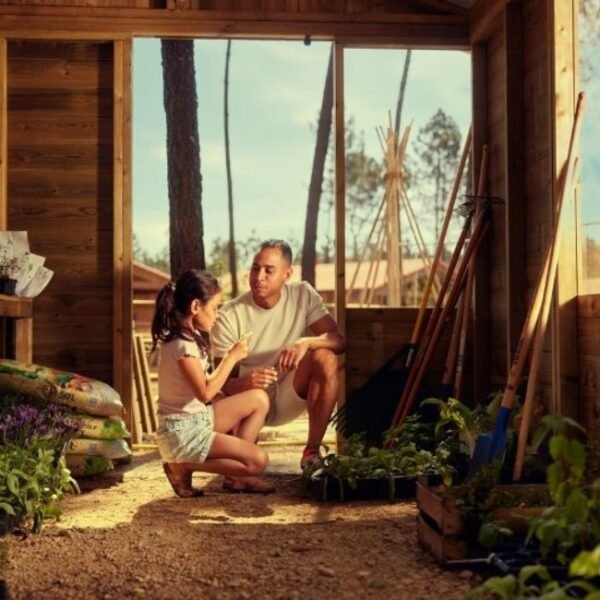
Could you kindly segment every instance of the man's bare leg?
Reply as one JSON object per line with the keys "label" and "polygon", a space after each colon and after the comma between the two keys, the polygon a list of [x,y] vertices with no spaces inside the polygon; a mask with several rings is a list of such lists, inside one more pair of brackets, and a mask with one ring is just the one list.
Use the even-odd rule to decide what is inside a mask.
{"label": "man's bare leg", "polygon": [[307,354],[303,359],[297,369],[294,379],[294,387],[299,396],[305,398],[309,417],[309,430],[306,448],[318,451],[324,436],[336,402],[339,388],[339,380],[337,356],[329,350],[320,349]]}

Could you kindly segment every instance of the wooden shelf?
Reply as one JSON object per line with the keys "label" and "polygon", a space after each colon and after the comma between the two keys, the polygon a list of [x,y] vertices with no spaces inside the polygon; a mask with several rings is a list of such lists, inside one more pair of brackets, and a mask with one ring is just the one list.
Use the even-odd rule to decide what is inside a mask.
{"label": "wooden shelf", "polygon": [[12,349],[15,359],[25,363],[32,363],[33,329],[33,299],[29,298],[23,298],[15,296],[0,294],[0,317],[15,320],[12,329]]}

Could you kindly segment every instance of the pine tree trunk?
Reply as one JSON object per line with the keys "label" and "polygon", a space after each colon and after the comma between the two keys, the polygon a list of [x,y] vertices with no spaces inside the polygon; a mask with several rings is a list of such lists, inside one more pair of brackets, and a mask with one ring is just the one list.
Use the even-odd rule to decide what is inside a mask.
{"label": "pine tree trunk", "polygon": [[237,271],[235,241],[234,226],[233,199],[232,182],[230,158],[229,125],[229,97],[228,93],[229,83],[229,70],[231,50],[231,40],[228,40],[226,54],[224,85],[224,126],[227,180],[228,197],[229,229],[228,258],[231,281],[231,289],[232,297],[236,297],[238,293]]}
{"label": "pine tree trunk", "polygon": [[330,52],[326,78],[324,88],[317,132],[316,143],[309,189],[302,256],[302,279],[315,286],[316,242],[320,201],[322,191],[323,177],[332,123],[333,97],[333,45]]}
{"label": "pine tree trunk", "polygon": [[411,58],[412,49],[408,49],[406,53],[399,93],[396,109],[395,122],[395,134],[398,139],[400,135],[401,117],[407,82],[407,79]]}
{"label": "pine tree trunk", "polygon": [[194,61],[194,45],[192,40],[161,40],[164,92],[164,101],[167,129],[167,152],[168,174],[170,254],[171,275],[175,280],[185,269],[205,269],[205,257],[203,240],[202,199],[202,179],[200,171],[200,150],[197,113],[198,108]]}

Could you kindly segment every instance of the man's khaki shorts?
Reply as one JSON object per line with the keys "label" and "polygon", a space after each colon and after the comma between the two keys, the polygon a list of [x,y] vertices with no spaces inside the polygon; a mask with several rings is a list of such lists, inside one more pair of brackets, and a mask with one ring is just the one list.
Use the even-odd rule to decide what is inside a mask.
{"label": "man's khaki shorts", "polygon": [[285,375],[282,380],[272,385],[266,390],[269,396],[270,404],[270,408],[266,418],[265,425],[270,426],[279,426],[291,422],[301,415],[306,408],[306,400],[298,395],[293,385],[296,369]]}

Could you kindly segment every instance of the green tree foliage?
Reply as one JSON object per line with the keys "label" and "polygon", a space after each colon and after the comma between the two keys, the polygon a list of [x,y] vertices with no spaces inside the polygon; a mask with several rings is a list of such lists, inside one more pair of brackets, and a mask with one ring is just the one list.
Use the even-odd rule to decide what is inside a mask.
{"label": "green tree foliage", "polygon": [[133,256],[134,260],[169,274],[170,262],[168,250],[165,245],[162,250],[153,255],[142,247],[138,237],[134,231],[133,236]]}
{"label": "green tree foliage", "polygon": [[[219,236],[213,239],[211,248],[208,253],[208,270],[217,277],[222,276],[229,272],[229,241]],[[251,264],[252,259],[263,239],[258,236],[254,229],[246,239],[237,241],[235,246],[237,263],[241,269],[238,272],[238,276],[249,269]],[[297,262],[299,243],[293,238],[286,238],[292,249],[294,257],[294,262]]]}
{"label": "green tree foliage", "polygon": [[580,0],[579,4],[580,16],[580,37],[582,50],[581,53],[581,78],[585,82],[589,81],[592,77],[600,75],[600,66],[597,59],[593,60],[594,53],[597,52],[600,45],[600,0]]}
{"label": "green tree foliage", "polygon": [[589,278],[596,278],[600,277],[600,245],[592,238],[586,236],[584,253],[585,269],[585,276]]}
{"label": "green tree foliage", "polygon": [[[346,124],[345,138],[346,194],[346,234],[347,238],[346,251],[347,258],[353,260],[357,258],[361,249],[361,242],[367,234],[368,227],[374,218],[384,190],[383,183],[384,168],[382,162],[368,155],[365,149],[364,132],[357,133],[354,119],[350,117]],[[319,258],[323,262],[332,262],[334,253],[333,214],[335,191],[334,157],[333,153],[334,143],[330,147],[329,165],[324,187],[324,201],[322,205],[326,223],[324,237],[321,241],[321,250]]]}
{"label": "green tree foliage", "polygon": [[416,153],[420,161],[415,174],[419,189],[428,206],[422,206],[421,211],[433,212],[435,240],[438,239],[441,224],[448,196],[457,171],[461,148],[461,135],[455,120],[440,108],[418,132],[416,143]]}

